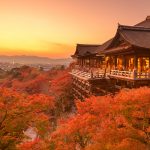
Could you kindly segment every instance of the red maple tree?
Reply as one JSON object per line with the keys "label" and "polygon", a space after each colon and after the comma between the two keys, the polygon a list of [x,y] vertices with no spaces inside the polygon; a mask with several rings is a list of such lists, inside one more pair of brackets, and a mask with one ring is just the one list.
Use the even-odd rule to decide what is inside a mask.
{"label": "red maple tree", "polygon": [[77,115],[66,121],[66,123],[61,125],[51,136],[51,144],[57,149],[61,149],[66,150],[70,149],[74,150],[78,149],[93,150],[102,150],[106,149],[111,150],[131,150],[129,149],[138,150],[136,149],[143,150],[148,150],[150,147],[150,88],[142,88],[138,89],[133,89],[129,91],[122,90],[120,93],[113,97],[109,96],[99,97],[92,97],[87,99],[83,102],[78,101],[76,104],[78,110]]}
{"label": "red maple tree", "polygon": [[23,132],[28,129],[29,126],[33,127],[37,129],[37,133],[39,138],[44,138],[45,134],[46,136],[49,131],[50,133],[51,123],[50,125],[51,112],[54,108],[54,100],[52,97],[43,95],[43,94],[38,95],[38,94],[30,96],[23,94],[18,93],[14,91],[6,89],[0,89],[0,149],[15,149],[16,145],[17,145],[22,142],[25,137]]}

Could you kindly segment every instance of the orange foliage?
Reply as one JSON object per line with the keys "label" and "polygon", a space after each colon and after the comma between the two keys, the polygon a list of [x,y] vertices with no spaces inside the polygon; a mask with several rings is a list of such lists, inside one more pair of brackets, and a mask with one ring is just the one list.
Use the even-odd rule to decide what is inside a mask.
{"label": "orange foliage", "polygon": [[64,71],[59,72],[55,78],[51,82],[50,92],[54,97],[55,95],[57,110],[61,112],[69,111],[72,107],[73,105],[72,88],[72,81],[71,77],[68,72],[69,71],[64,70]]}
{"label": "orange foliage", "polygon": [[113,97],[109,96],[99,97],[92,97],[86,100],[85,102],[77,101],[76,105],[78,110],[77,115],[68,120],[57,129],[51,136],[51,144],[55,145],[55,148],[59,150],[60,149],[66,150],[70,149],[74,150],[78,149],[91,150],[105,150],[103,149],[112,150],[131,150],[129,149],[138,150],[136,149],[142,150],[146,150],[150,149],[150,131],[149,133],[150,125],[150,88],[142,88],[138,89],[133,89],[129,91],[122,90],[120,93]]}
{"label": "orange foliage", "polygon": [[72,80],[71,81],[71,76],[69,75],[67,71],[63,71],[59,72],[59,74],[54,78],[56,79],[53,79],[51,83],[51,87],[52,91],[56,93],[56,96],[60,97],[59,96],[61,95],[65,93],[65,94],[68,94],[66,93],[69,88],[70,88]]}
{"label": "orange foliage", "polygon": [[49,90],[49,81],[51,80],[58,74],[59,70],[52,70],[45,72],[41,70],[34,68],[26,66],[22,66],[21,68],[15,68],[10,71],[3,80],[1,84],[1,87],[10,88],[17,91],[22,93],[22,92],[30,94],[35,94],[39,93],[46,94],[48,95],[49,93],[48,88]]}
{"label": "orange foliage", "polygon": [[[82,102],[78,100],[76,103],[77,111],[76,113],[72,112],[73,101],[72,92],[72,81],[71,77],[66,70],[52,70],[48,72],[44,72],[25,66],[20,69],[15,69],[7,76],[9,76],[1,86],[12,88],[13,90],[2,88],[0,90],[0,149],[15,149],[16,147],[21,150],[29,149],[30,150],[45,150],[49,149],[54,150],[125,150],[150,150],[150,88],[143,88],[128,90],[123,90],[114,96],[91,97]],[[24,133],[29,127],[33,127],[36,129],[38,136],[34,141],[24,141],[25,137]],[[70,116],[73,115],[69,119],[61,121],[60,123],[54,119],[59,114],[61,118],[65,118],[63,115],[70,110]],[[49,88],[48,95],[44,94],[43,87]],[[57,127],[54,125],[58,123]],[[54,128],[57,130],[53,132]]]}
{"label": "orange foliage", "polygon": [[18,149],[23,150],[48,150],[47,144],[43,141],[43,140],[37,139],[36,140],[29,142],[24,143],[18,146]]}
{"label": "orange foliage", "polygon": [[40,138],[44,137],[50,129],[51,126],[49,120],[51,117],[50,109],[52,111],[54,108],[54,101],[52,97],[43,95],[42,94],[38,95],[38,94],[30,96],[24,95],[26,94],[21,94],[11,90],[5,89],[0,89],[0,149],[15,149],[16,145],[20,143],[24,138],[23,130],[24,132],[30,126],[35,127]]}

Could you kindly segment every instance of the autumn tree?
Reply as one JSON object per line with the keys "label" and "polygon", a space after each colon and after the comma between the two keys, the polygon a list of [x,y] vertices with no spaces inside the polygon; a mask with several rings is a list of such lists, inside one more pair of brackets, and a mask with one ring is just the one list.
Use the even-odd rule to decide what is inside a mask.
{"label": "autumn tree", "polygon": [[52,97],[43,95],[42,94],[38,94],[30,96],[23,94],[18,93],[14,91],[6,89],[0,89],[0,149],[4,150],[11,149],[15,150],[17,145],[21,143],[22,143],[25,138],[24,131],[26,131],[27,130],[29,126],[33,127],[37,129],[38,138],[41,139],[48,135],[50,133],[51,127],[50,120],[52,115],[51,115],[54,108],[54,100]]}
{"label": "autumn tree", "polygon": [[61,125],[59,127],[51,136],[51,140],[50,145],[53,145],[54,149],[69,150],[67,149],[78,150],[82,150],[80,149],[87,150],[121,150],[149,150],[150,148],[150,88],[140,88],[138,89],[134,89],[127,91],[123,90],[113,97],[112,96],[94,97],[87,99],[83,102],[79,101],[76,102],[77,108],[77,114],[73,117]]}
{"label": "autumn tree", "polygon": [[39,139],[35,139],[34,141],[31,141],[20,144],[17,148],[19,149],[17,150],[51,150],[49,146],[48,145],[48,141]]}
{"label": "autumn tree", "polygon": [[52,80],[50,84],[51,84],[50,89],[50,93],[55,97],[56,101],[57,113],[66,112],[66,111],[70,111],[73,105],[72,87],[72,79],[67,70],[63,70],[65,71],[60,71],[55,78],[55,79]]}
{"label": "autumn tree", "polygon": [[20,68],[15,68],[8,72],[8,73],[2,81],[1,79],[0,87],[3,87],[12,89],[18,91],[16,92],[31,94],[37,94],[41,93],[44,94],[49,95],[49,84],[52,79],[54,79],[57,74],[58,74],[59,70],[56,70],[44,71],[40,69],[35,68],[27,66],[23,66]]}

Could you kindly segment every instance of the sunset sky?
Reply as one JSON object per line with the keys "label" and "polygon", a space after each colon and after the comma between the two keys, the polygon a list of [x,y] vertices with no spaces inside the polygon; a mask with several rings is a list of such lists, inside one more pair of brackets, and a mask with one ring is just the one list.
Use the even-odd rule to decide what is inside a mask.
{"label": "sunset sky", "polygon": [[120,24],[133,25],[145,19],[147,15],[150,15],[150,0],[0,0],[0,55],[30,55],[45,56],[53,58],[62,58],[69,57],[74,51],[76,43],[100,44],[112,37],[115,34],[118,21]]}

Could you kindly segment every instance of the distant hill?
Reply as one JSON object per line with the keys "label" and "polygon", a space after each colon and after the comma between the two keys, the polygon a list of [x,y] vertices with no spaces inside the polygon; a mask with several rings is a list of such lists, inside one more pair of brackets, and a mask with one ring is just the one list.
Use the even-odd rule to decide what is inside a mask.
{"label": "distant hill", "polygon": [[0,55],[0,62],[16,63],[25,64],[45,64],[60,65],[58,64],[64,65],[68,65],[72,60],[71,58],[57,59],[53,59],[46,57],[30,56],[23,55],[17,56],[10,56]]}

